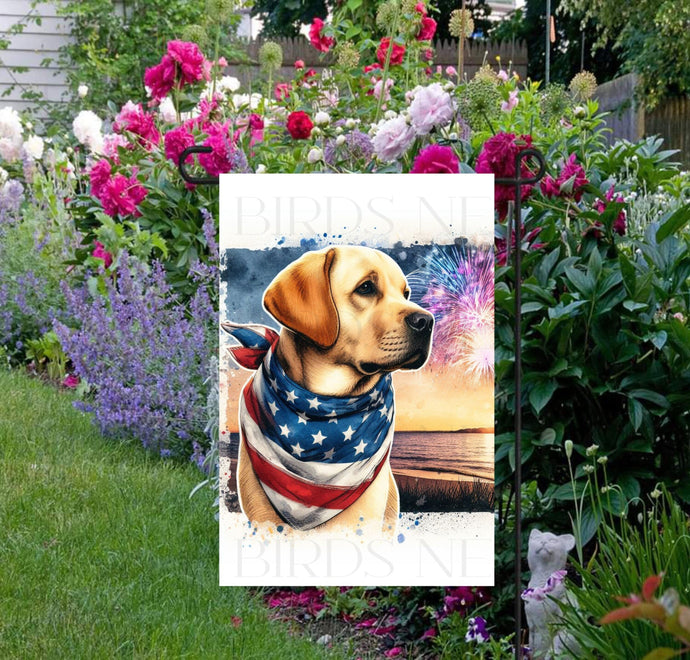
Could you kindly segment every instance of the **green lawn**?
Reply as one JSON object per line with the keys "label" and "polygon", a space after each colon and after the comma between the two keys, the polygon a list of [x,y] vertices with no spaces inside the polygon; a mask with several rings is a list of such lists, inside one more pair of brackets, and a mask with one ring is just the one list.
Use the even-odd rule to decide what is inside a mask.
{"label": "green lawn", "polygon": [[[210,495],[187,496],[201,474],[192,466],[173,465],[147,456],[140,447],[104,440],[85,416],[72,408],[71,396],[21,374],[0,372],[0,658],[217,658],[258,659],[323,658],[326,652],[305,640],[288,636],[286,629],[269,620],[261,603],[241,588],[218,588],[217,554],[218,530],[210,509]],[[233,626],[232,617],[242,617],[241,625]]]}

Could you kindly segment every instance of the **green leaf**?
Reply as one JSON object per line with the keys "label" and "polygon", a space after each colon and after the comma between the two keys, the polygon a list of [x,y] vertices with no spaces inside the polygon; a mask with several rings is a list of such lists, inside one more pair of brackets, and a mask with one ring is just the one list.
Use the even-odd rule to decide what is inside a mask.
{"label": "green leaf", "polygon": [[554,379],[539,381],[532,389],[529,394],[529,400],[537,416],[550,400],[558,385]]}
{"label": "green leaf", "polygon": [[674,657],[678,656],[678,651],[667,647],[658,647],[645,655],[642,660],[667,660]]}
{"label": "green leaf", "polygon": [[598,249],[596,248],[592,250],[588,264],[587,275],[595,282],[598,280],[601,273],[602,267],[602,263],[601,256]]}
{"label": "green leaf", "polygon": [[690,205],[683,205],[668,217],[659,227],[656,234],[656,242],[659,243],[666,239],[669,236],[676,233],[690,221]]}
{"label": "green leaf", "polygon": [[619,263],[624,284],[629,296],[635,296],[636,286],[636,278],[635,267],[625,254],[621,253],[619,256]]}
{"label": "green leaf", "polygon": [[641,399],[649,402],[661,408],[666,409],[670,409],[670,404],[666,397],[650,390],[644,389],[637,389],[629,392],[628,395],[636,399]]}
{"label": "green leaf", "polygon": [[586,508],[583,512],[581,520],[580,534],[580,538],[582,545],[587,544],[595,535],[601,521],[601,514],[597,511],[595,511],[591,508]]}
{"label": "green leaf", "polygon": [[556,431],[550,427],[545,429],[541,434],[539,440],[540,444],[545,445],[553,445],[556,440],[557,436]]}
{"label": "green leaf", "polygon": [[628,398],[628,414],[634,431],[637,432],[642,424],[645,408],[638,401],[633,398]]}
{"label": "green leaf", "polygon": [[590,296],[593,292],[595,283],[592,277],[588,273],[587,275],[573,267],[566,269],[566,276],[569,282],[579,291],[586,296]]}

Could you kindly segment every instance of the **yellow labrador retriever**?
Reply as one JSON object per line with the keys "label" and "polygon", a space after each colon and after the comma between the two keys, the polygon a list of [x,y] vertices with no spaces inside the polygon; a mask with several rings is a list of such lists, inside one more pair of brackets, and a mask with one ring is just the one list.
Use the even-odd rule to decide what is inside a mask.
{"label": "yellow labrador retriever", "polygon": [[[264,291],[264,308],[283,326],[279,335],[267,328],[226,323],[221,326],[246,345],[231,351],[240,364],[258,370],[245,387],[240,402],[240,443],[238,467],[238,495],[242,509],[252,523],[268,522],[303,529],[333,530],[340,527],[376,526],[394,530],[399,510],[398,493],[389,462],[393,430],[394,403],[390,372],[399,369],[417,369],[425,365],[430,349],[434,316],[409,300],[410,291],[404,274],[394,260],[379,250],[356,246],[340,246],[307,253],[281,271]],[[254,332],[247,341],[247,327]]]}

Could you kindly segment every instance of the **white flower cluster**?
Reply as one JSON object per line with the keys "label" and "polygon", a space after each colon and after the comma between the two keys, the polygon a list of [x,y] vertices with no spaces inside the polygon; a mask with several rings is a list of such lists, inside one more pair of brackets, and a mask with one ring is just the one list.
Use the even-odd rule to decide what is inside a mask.
{"label": "white flower cluster", "polygon": [[103,148],[102,121],[94,112],[87,110],[83,110],[74,118],[72,127],[74,135],[80,143],[88,148],[92,153],[101,153]]}
{"label": "white flower cluster", "polygon": [[18,159],[21,155],[23,143],[22,137],[23,129],[20,116],[13,108],[6,106],[0,110],[0,155],[4,161],[10,163]]}
{"label": "white flower cluster", "polygon": [[[223,76],[223,77],[215,81],[215,98],[221,100],[226,100],[228,92],[233,94],[238,91],[241,85],[239,80],[235,77],[231,76]],[[210,101],[214,95],[214,81],[209,81],[200,96],[200,99],[204,99]]]}

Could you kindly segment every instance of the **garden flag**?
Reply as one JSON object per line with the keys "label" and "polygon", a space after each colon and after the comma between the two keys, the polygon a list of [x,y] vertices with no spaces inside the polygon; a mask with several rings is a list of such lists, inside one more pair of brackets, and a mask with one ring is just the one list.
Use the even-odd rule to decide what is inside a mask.
{"label": "garden flag", "polygon": [[383,177],[355,174],[335,176],[231,174],[221,176],[220,243],[221,251],[220,354],[220,585],[423,585],[486,586],[493,584],[493,176],[456,174],[448,178],[396,173]]}

